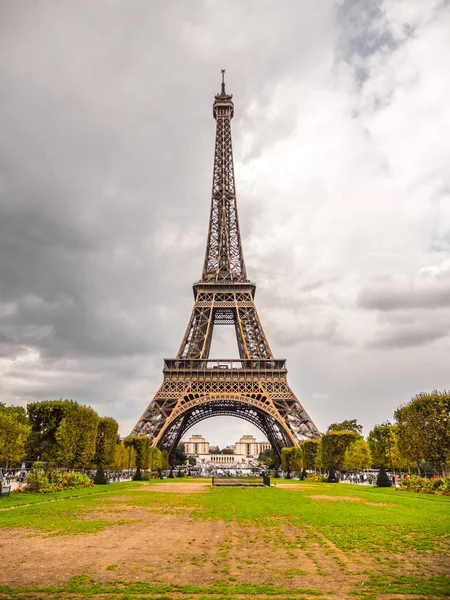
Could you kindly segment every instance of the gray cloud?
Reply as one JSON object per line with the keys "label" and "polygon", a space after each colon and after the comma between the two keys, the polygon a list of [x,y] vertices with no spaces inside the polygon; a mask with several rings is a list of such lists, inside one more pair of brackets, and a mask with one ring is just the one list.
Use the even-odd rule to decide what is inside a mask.
{"label": "gray cloud", "polygon": [[417,346],[424,346],[436,341],[447,337],[450,332],[450,327],[443,318],[442,324],[425,322],[421,319],[408,324],[393,325],[389,327],[385,327],[378,333],[376,338],[372,343],[372,347],[381,349],[394,348],[407,348]]}
{"label": "gray cloud", "polygon": [[425,287],[421,289],[413,286],[400,286],[393,283],[390,287],[388,283],[375,285],[371,284],[362,289],[357,299],[358,303],[362,308],[376,310],[387,311],[403,309],[425,308],[432,309],[442,307],[450,307],[450,285],[444,285],[440,287],[435,286]]}
{"label": "gray cloud", "polygon": [[[240,219],[248,271],[258,284],[257,306],[275,354],[288,357],[291,383],[322,430],[333,419],[356,416],[367,425],[390,417],[397,404],[418,390],[448,385],[448,371],[434,345],[448,345],[445,308],[449,300],[446,270],[450,230],[449,181],[446,87],[449,9],[436,3],[409,2],[407,11],[392,3],[229,1],[226,11],[210,2],[157,4],[144,1],[3,1],[0,28],[0,362],[3,401],[20,403],[51,397],[71,397],[119,419],[122,433],[126,435],[161,383],[162,358],[176,354],[192,305],[191,282],[200,277],[208,220],[214,128],[210,105],[219,85],[219,69],[228,68],[227,85],[237,102],[233,130]],[[406,372],[382,388],[379,374],[392,368],[383,354],[396,356],[400,345],[407,354],[417,390]],[[228,444],[249,425],[201,423],[212,443]],[[428,329],[401,320],[405,313],[444,307]],[[231,341],[219,333],[216,350],[227,354]],[[425,368],[420,349],[426,345],[435,362]],[[397,281],[412,280],[414,295]],[[392,321],[376,320],[376,312],[396,318]],[[430,53],[425,58],[419,43],[426,43]],[[359,402],[364,389],[366,404]]]}

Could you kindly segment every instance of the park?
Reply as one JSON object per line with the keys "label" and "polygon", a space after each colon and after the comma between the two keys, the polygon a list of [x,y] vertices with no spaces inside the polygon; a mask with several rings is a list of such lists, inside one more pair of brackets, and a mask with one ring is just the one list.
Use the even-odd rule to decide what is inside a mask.
{"label": "park", "polygon": [[315,598],[323,600],[342,599],[445,598],[450,594],[449,560],[450,498],[443,495],[418,494],[393,489],[275,479],[269,488],[212,488],[209,480],[185,477],[161,481],[114,483],[104,486],[46,494],[14,494],[2,500],[0,521],[2,580],[0,598],[164,598],[203,599],[248,598]]}

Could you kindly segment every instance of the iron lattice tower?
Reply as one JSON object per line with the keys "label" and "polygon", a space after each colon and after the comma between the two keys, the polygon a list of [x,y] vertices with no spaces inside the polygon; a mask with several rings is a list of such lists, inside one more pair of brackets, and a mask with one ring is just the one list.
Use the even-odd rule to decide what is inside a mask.
{"label": "iron lattice tower", "polygon": [[[234,106],[231,95],[226,94],[223,70],[221,92],[215,96],[213,110],[216,126],[212,195],[208,238],[202,276],[193,286],[195,300],[193,310],[176,358],[164,360],[163,383],[132,431],[132,435],[149,435],[152,445],[168,450],[170,456],[185,432],[196,423],[213,416],[230,415],[250,421],[265,434],[279,461],[282,447],[298,445],[305,438],[320,438],[319,431],[287,383],[286,361],[274,358],[260,321],[254,301],[256,285],[247,278],[240,234],[236,198],[231,129]],[[240,359],[214,360],[209,357],[214,325],[235,325]]]}

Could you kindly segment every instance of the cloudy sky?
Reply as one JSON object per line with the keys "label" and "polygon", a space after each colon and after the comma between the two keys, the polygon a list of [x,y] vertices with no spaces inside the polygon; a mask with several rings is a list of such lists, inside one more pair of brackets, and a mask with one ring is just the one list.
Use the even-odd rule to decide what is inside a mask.
{"label": "cloudy sky", "polygon": [[[258,283],[257,306],[274,354],[288,360],[289,383],[321,430],[336,419],[357,418],[368,431],[375,424],[391,418],[396,407],[418,392],[450,387],[450,3],[440,0],[315,0],[230,0],[225,4],[213,1],[89,0],[0,0],[0,353],[1,401],[16,404],[51,398],[72,398],[118,420],[123,436],[128,433],[160,385],[163,358],[175,356],[193,304],[191,285],[201,274],[208,225],[214,136],[212,101],[220,86],[220,68],[227,68],[227,90],[234,95],[233,139],[241,229],[248,275]],[[249,424],[231,418],[204,421],[195,429],[222,446],[253,430]],[[233,351],[232,329],[222,327],[213,343],[215,358]]]}

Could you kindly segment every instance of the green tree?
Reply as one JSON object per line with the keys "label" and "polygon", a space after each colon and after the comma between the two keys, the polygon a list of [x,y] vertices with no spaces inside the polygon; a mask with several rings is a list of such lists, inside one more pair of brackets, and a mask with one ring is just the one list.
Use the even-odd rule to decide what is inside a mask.
{"label": "green tree", "polygon": [[368,445],[364,439],[360,438],[351,443],[349,447],[346,450],[344,456],[343,467],[348,470],[355,470],[359,471],[369,469],[372,463],[371,453]]}
{"label": "green tree", "polygon": [[7,407],[3,404],[0,404],[0,463],[7,469],[12,466],[18,466],[26,455],[27,447],[27,442],[32,428],[28,425],[25,410],[21,407]]}
{"label": "green tree", "polygon": [[75,402],[69,402],[63,417],[60,422],[55,434],[56,450],[54,455],[59,466],[71,468],[78,467],[83,467],[92,461],[95,452],[96,446],[97,431],[99,423],[99,418],[97,413],[93,409],[80,405]]}
{"label": "green tree", "polygon": [[281,451],[281,463],[283,471],[287,473],[286,479],[290,479],[290,471],[292,470],[291,465],[292,452],[293,448],[289,447],[284,447]]}
{"label": "green tree", "polygon": [[149,443],[149,438],[146,436],[128,436],[124,441],[126,447],[133,448],[135,452],[135,456],[136,472],[133,478],[135,480],[142,480],[142,476],[141,469],[146,467],[146,460],[148,459]]}
{"label": "green tree", "polygon": [[92,461],[95,450],[95,443],[98,424],[98,414],[92,409],[71,400],[49,400],[28,404],[28,416],[31,427],[31,432],[28,442],[28,459],[33,462],[38,459],[56,466],[70,467],[83,466]]}
{"label": "green tree", "polygon": [[299,473],[302,471],[304,463],[303,462],[303,456],[302,449],[299,447],[293,447],[291,450],[290,464],[291,470],[293,470]]}
{"label": "green tree", "polygon": [[184,445],[180,444],[175,448],[172,459],[173,460],[172,465],[172,466],[181,465],[185,464],[187,457],[185,453]]}
{"label": "green tree", "polygon": [[112,463],[112,468],[116,470],[123,470],[127,468],[128,464],[128,451],[123,442],[121,441],[115,445],[114,454],[114,459]]}
{"label": "green tree", "polygon": [[97,465],[101,463],[105,466],[110,466],[113,464],[116,447],[118,446],[118,424],[115,419],[108,417],[99,418],[95,447],[94,461]]}
{"label": "green tree", "polygon": [[159,471],[162,469],[163,461],[162,453],[159,448],[154,447],[150,447],[148,451],[148,468],[152,471]]}
{"label": "green tree", "polygon": [[441,392],[436,390],[428,394],[423,393],[415,396],[411,401],[399,407],[395,412],[395,417],[398,427],[398,447],[405,459],[418,465],[423,460],[428,461],[434,465],[435,469],[439,470],[450,461],[450,392],[445,391]]}
{"label": "green tree", "polygon": [[385,424],[375,426],[370,432],[368,438],[368,443],[372,458],[372,465],[378,468],[385,468],[391,465],[392,453],[392,449],[395,443],[394,430],[393,426],[389,423],[383,423]]}
{"label": "green tree", "polygon": [[317,457],[320,444],[320,440],[307,440],[301,443],[301,447],[303,454],[303,461],[304,469],[311,470],[315,470],[318,465]]}
{"label": "green tree", "polygon": [[353,419],[351,420],[345,420],[341,422],[335,423],[330,424],[327,430],[327,433],[331,432],[340,431],[348,431],[356,433],[362,436],[363,426],[357,423],[357,419]]}
{"label": "green tree", "polygon": [[258,457],[258,463],[267,467],[270,469],[274,469],[275,467],[275,457],[272,448],[268,448],[260,453]]}
{"label": "green tree", "polygon": [[34,462],[39,459],[46,462],[56,465],[58,461],[58,447],[56,436],[60,423],[70,409],[71,402],[59,400],[48,400],[46,401],[31,403],[27,405],[27,410],[31,431],[28,442],[27,457],[29,461]]}
{"label": "green tree", "polygon": [[104,467],[113,464],[118,437],[118,424],[114,419],[107,417],[99,418],[95,447],[95,452],[94,461],[97,466],[97,470],[94,482],[97,484],[106,484],[106,478],[104,474]]}
{"label": "green tree", "polygon": [[347,431],[333,431],[323,435],[320,441],[322,467],[328,469],[329,473],[328,481],[332,482],[336,481],[334,472],[336,469],[342,470],[346,449],[355,441],[360,437],[358,433]]}
{"label": "green tree", "polygon": [[162,469],[165,470],[169,468],[169,456],[167,451],[166,450],[162,450]]}

